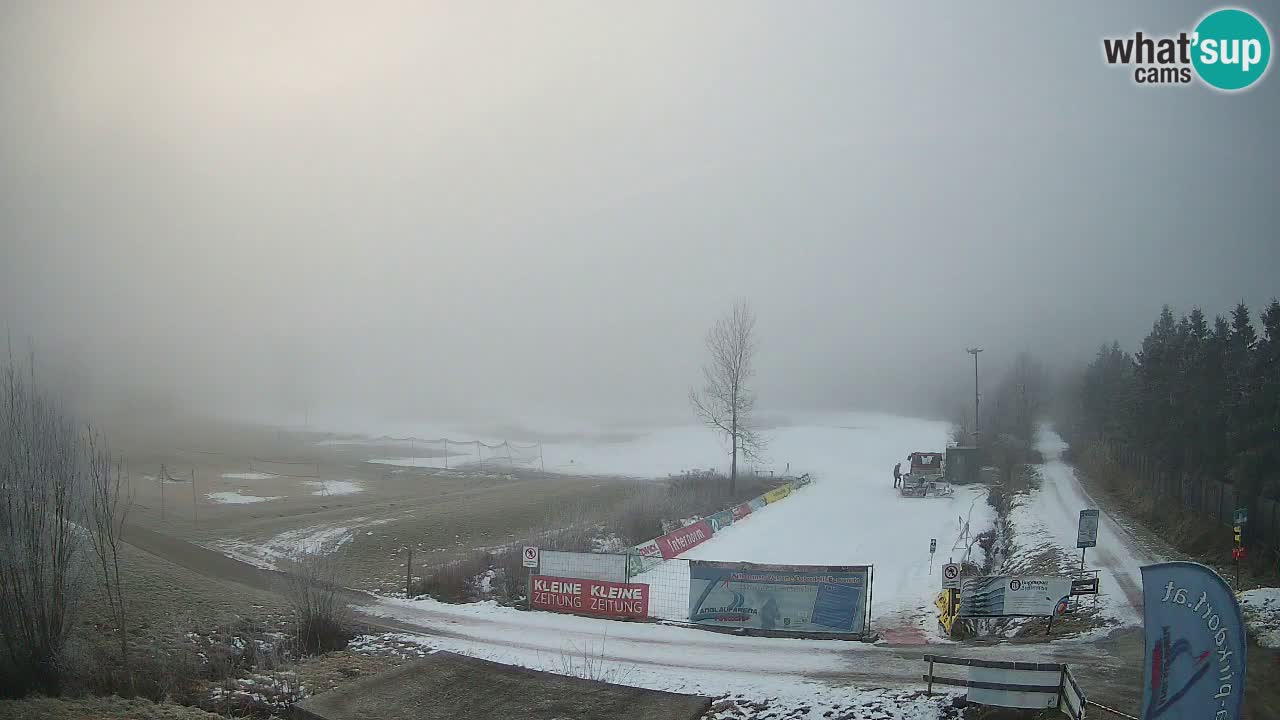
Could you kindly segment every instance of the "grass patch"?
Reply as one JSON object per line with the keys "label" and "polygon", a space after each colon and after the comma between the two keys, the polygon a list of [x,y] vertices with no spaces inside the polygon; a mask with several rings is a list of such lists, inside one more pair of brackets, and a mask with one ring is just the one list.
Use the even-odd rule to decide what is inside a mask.
{"label": "grass patch", "polygon": [[198,708],[168,703],[156,703],[142,699],[128,699],[116,697],[47,698],[39,697],[20,700],[0,700],[0,717],[12,720],[116,720],[123,717],[132,720],[218,720],[223,717]]}

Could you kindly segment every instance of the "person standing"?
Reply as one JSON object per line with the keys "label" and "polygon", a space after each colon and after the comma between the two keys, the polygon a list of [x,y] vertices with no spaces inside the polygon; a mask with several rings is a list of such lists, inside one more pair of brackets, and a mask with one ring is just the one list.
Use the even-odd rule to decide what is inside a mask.
{"label": "person standing", "polygon": [[894,478],[894,489],[899,488],[901,484],[901,464],[900,462],[895,465],[893,470]]}

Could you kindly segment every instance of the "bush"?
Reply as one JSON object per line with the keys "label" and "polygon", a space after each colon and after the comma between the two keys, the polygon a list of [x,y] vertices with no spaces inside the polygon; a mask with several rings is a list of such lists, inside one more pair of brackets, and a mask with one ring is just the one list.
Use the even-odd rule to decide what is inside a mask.
{"label": "bush", "polygon": [[297,643],[301,652],[311,654],[344,649],[353,635],[350,629],[350,610],[341,598],[342,586],[339,580],[335,556],[317,549],[300,552],[289,562],[285,572],[284,596],[293,610]]}

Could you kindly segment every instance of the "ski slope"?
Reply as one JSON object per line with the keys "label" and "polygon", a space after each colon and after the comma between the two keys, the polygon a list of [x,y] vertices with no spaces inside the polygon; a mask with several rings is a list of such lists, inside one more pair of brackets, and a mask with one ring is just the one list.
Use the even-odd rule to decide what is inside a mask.
{"label": "ski slope", "polygon": [[[761,429],[768,443],[766,454],[753,466],[796,475],[810,473],[815,482],[720,533],[685,556],[690,559],[819,565],[875,565],[871,617],[876,629],[899,627],[935,635],[936,611],[931,606],[941,584],[941,564],[973,554],[980,565],[983,557],[973,538],[994,525],[995,512],[986,502],[986,486],[959,487],[951,498],[903,498],[893,487],[892,468],[912,451],[943,451],[949,439],[948,423],[873,413],[847,412],[794,417],[787,425]],[[655,478],[694,468],[727,470],[727,455],[717,434],[700,425],[688,424],[641,430],[608,441],[562,440],[541,445],[547,471]],[[661,616],[674,619],[687,610],[687,595],[672,583],[689,581],[679,573],[660,570],[636,580],[667,589],[663,597],[675,598]],[[416,460],[382,458],[375,461],[405,465]],[[930,561],[930,539],[937,539],[937,553]],[[417,464],[441,462],[432,457]],[[592,436],[584,429],[579,437]]]}
{"label": "ski slope", "polygon": [[[914,450],[942,450],[948,441],[948,426],[941,422],[881,415],[852,414],[831,418],[827,423],[793,426],[771,432],[770,451],[792,459],[792,472],[811,472],[816,480],[810,485],[719,533],[684,556],[691,559],[786,564],[873,565],[872,626],[930,631],[937,621],[932,605],[941,584],[941,565],[951,559],[962,560],[970,544],[979,564],[982,551],[972,539],[994,525],[995,512],[986,502],[986,486],[958,486],[951,498],[904,498],[893,488],[892,467]],[[937,553],[930,561],[930,539],[937,539]],[[962,540],[965,522],[969,524],[969,543]]]}

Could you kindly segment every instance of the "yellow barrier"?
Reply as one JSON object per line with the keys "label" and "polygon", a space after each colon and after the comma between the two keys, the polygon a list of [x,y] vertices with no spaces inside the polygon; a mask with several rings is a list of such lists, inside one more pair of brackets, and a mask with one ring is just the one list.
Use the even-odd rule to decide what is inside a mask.
{"label": "yellow barrier", "polygon": [[953,626],[958,616],[959,611],[958,592],[950,589],[945,589],[940,592],[935,601],[935,605],[939,608],[939,622],[948,636],[951,634]]}
{"label": "yellow barrier", "polygon": [[771,504],[780,500],[788,496],[792,492],[792,487],[790,483],[779,487],[765,494],[764,497],[766,503]]}

